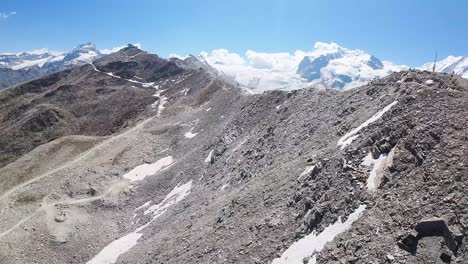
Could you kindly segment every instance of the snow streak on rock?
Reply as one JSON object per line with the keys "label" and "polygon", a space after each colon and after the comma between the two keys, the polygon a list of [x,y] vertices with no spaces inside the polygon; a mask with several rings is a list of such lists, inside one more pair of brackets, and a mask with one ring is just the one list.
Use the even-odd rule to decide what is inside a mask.
{"label": "snow streak on rock", "polygon": [[[164,199],[159,205],[151,206],[145,213],[146,214],[150,212],[154,214],[153,219],[146,224],[141,226],[134,231],[114,241],[108,245],[102,250],[94,258],[87,262],[87,264],[112,264],[116,262],[121,255],[127,252],[136,245],[138,244],[138,240],[143,236],[142,230],[162,215],[172,206],[184,199],[189,194],[192,187],[192,181],[190,181],[185,184],[176,186]],[[136,209],[144,208],[148,203],[145,204]]]}
{"label": "snow streak on rock", "polygon": [[191,128],[190,131],[184,134],[185,137],[190,139],[191,138],[195,137],[198,133],[192,133],[192,132],[194,128]]}
{"label": "snow streak on rock", "polygon": [[365,205],[360,205],[353,213],[349,215],[348,219],[344,222],[342,222],[340,217],[337,222],[327,227],[318,235],[314,232],[295,242],[281,255],[281,257],[273,260],[271,264],[302,264],[304,259],[311,258],[309,262],[311,264],[315,264],[316,262],[315,257],[324,247],[327,242],[331,242],[336,236],[348,230],[355,221],[357,221],[364,211],[366,207]]}
{"label": "snow streak on rock", "polygon": [[366,127],[370,124],[378,120],[389,110],[395,105],[396,105],[398,101],[394,101],[389,105],[385,107],[385,108],[378,112],[359,126],[346,134],[338,140],[338,141],[337,145],[342,147],[340,148],[343,149],[348,145],[352,143],[358,136],[357,133],[361,130]]}
{"label": "snow streak on rock", "polygon": [[373,159],[371,153],[369,153],[364,159],[361,165],[366,166],[373,166],[369,176],[367,180],[367,186],[368,190],[373,191],[377,189],[380,184],[381,177],[382,175],[382,171],[385,167],[388,156],[387,154],[381,154],[377,159]]}
{"label": "snow streak on rock", "polygon": [[212,159],[213,151],[215,150],[211,150],[205,160],[205,163],[210,163]]}
{"label": "snow streak on rock", "polygon": [[136,245],[143,234],[140,233],[133,232],[125,236],[116,240],[107,246],[96,256],[86,264],[112,264],[116,262],[120,255],[126,252]]}
{"label": "snow streak on rock", "polygon": [[145,215],[149,213],[151,213],[155,216],[153,217],[156,218],[163,214],[169,207],[177,203],[183,199],[189,194],[192,187],[192,181],[189,181],[188,183],[181,185],[176,186],[166,197],[162,202],[156,205],[150,206],[144,213]]}
{"label": "snow streak on rock", "polygon": [[[141,85],[146,88],[152,87],[156,89],[156,93],[152,96],[158,98],[151,106],[152,108],[156,108],[157,105],[157,116],[160,116],[165,107],[164,106],[165,102],[166,103],[167,99],[166,97],[161,95],[165,90],[163,90],[159,89],[159,85],[155,85],[154,81],[149,83],[137,81],[132,79],[126,79],[119,76],[115,75],[112,73],[105,72],[98,70],[94,64],[90,63],[91,66],[93,67],[94,71],[108,75],[108,76],[116,78],[125,80],[132,83],[136,83]],[[136,76],[133,77],[136,78],[141,79],[140,77]]]}
{"label": "snow streak on rock", "polygon": [[124,175],[122,176],[125,178],[130,180],[130,182],[143,180],[144,178],[148,176],[153,175],[160,171],[163,171],[168,168],[172,165],[174,164],[174,160],[172,156],[168,156],[159,160],[154,163],[150,164],[143,164],[136,167]]}

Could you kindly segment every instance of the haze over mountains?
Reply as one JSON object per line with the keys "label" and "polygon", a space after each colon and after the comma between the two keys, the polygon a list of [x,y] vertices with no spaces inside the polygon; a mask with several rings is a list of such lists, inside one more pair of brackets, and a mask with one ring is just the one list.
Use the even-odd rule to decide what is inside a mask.
{"label": "haze over mountains", "polygon": [[[408,66],[394,64],[387,61],[382,61],[375,56],[358,49],[348,49],[335,43],[327,43],[317,42],[312,51],[297,51],[293,53],[262,53],[249,50],[244,56],[221,49],[209,52],[201,52],[200,57],[228,77],[239,83],[242,88],[254,93],[260,93],[267,90],[293,90],[311,86],[327,88],[349,89],[366,83],[376,78],[381,78],[395,72],[408,69]],[[84,43],[67,53],[49,51],[45,49],[14,54],[0,54],[0,89],[65,69],[88,63],[105,55],[118,50],[119,48],[98,51],[93,43]],[[464,56],[455,57],[450,56],[437,63],[437,71],[442,72],[454,73],[461,76],[468,76],[468,57]],[[416,68],[432,71],[433,61]]]}

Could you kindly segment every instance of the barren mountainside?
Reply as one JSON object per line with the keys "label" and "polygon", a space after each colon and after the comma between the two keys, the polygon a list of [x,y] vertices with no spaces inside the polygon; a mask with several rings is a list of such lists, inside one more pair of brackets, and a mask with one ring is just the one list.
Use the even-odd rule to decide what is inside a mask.
{"label": "barren mountainside", "polygon": [[468,168],[468,81],[455,75],[412,70],[399,72],[347,91],[312,87],[288,92],[274,91],[251,95],[227,81],[208,65],[194,58],[166,60],[133,47],[129,47],[87,64],[4,90],[0,94],[0,263],[121,263],[465,263],[468,258],[466,231],[468,224],[467,200]]}

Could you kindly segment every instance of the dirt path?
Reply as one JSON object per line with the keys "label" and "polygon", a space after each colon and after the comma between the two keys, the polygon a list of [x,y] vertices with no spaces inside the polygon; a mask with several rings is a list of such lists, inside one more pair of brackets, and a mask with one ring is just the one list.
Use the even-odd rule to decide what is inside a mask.
{"label": "dirt path", "polygon": [[45,200],[39,205],[39,208],[30,215],[24,218],[19,221],[14,225],[7,230],[1,233],[0,234],[0,239],[5,236],[7,235],[40,213],[40,212],[45,211],[50,208],[52,208],[58,205],[68,205],[81,204],[101,199],[109,195],[109,194],[118,192],[120,190],[114,185],[109,188],[106,192],[99,196],[80,199],[69,199],[52,203],[51,204],[47,204]]}
{"label": "dirt path", "polygon": [[15,192],[20,189],[57,172],[67,168],[76,163],[85,159],[91,155],[97,150],[121,138],[126,136],[139,130],[152,120],[158,116],[153,116],[141,122],[134,127],[103,142],[93,147],[69,162],[57,168],[29,180],[23,183],[18,185],[7,191],[0,196],[0,201],[8,197]]}

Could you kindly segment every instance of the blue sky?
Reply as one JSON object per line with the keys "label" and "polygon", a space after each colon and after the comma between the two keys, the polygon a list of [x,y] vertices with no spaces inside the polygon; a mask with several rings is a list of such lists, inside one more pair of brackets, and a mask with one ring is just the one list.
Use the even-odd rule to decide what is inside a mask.
{"label": "blue sky", "polygon": [[248,49],[260,52],[292,52],[297,49],[311,50],[315,42],[335,42],[344,47],[362,49],[382,59],[413,66],[432,60],[437,49],[441,58],[450,55],[468,55],[468,0],[447,0],[443,1],[427,0],[286,0],[240,0],[232,1],[210,0],[177,0],[167,1],[145,0],[85,0],[75,1],[53,0],[2,0],[0,4],[0,52],[15,52],[43,48],[66,51],[71,49],[77,44],[90,41],[95,42],[99,49],[110,48],[128,43],[141,43],[144,49],[165,57],[172,53],[183,54],[198,54],[202,51],[224,48],[242,54]]}

